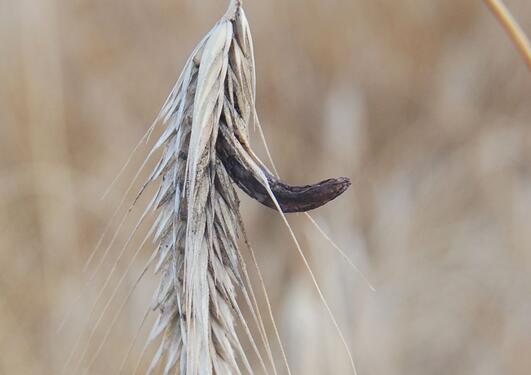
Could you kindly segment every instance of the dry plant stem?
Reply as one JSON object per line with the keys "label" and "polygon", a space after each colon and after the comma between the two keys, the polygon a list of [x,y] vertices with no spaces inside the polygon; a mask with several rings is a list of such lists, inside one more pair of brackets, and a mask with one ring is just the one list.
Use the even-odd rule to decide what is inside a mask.
{"label": "dry plant stem", "polygon": [[486,4],[491,10],[495,16],[506,30],[512,40],[523,57],[527,65],[529,70],[531,70],[531,43],[523,30],[511,14],[509,10],[501,0],[484,0]]}

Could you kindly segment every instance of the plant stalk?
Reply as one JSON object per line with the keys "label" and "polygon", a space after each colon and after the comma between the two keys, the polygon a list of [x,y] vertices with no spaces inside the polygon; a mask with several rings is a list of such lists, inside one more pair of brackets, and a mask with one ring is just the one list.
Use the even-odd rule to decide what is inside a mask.
{"label": "plant stalk", "polygon": [[522,55],[530,71],[531,71],[531,43],[523,30],[511,14],[509,10],[501,0],[484,0],[487,6],[490,8],[494,15],[506,30],[518,50]]}

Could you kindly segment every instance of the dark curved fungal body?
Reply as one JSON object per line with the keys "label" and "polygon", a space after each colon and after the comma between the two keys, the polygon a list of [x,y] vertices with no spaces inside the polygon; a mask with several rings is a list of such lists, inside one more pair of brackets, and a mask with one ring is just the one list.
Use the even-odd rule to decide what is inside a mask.
{"label": "dark curved fungal body", "polygon": [[[325,180],[312,185],[300,186],[292,186],[281,181],[264,168],[261,168],[266,176],[271,189],[278,202],[280,207],[284,213],[306,212],[320,207],[336,198],[348,189],[351,185],[351,181],[347,178],[343,177]],[[244,164],[237,155],[237,153],[221,133],[217,141],[217,153],[232,180],[248,195],[262,204],[273,209],[278,210],[265,187],[262,184]]]}

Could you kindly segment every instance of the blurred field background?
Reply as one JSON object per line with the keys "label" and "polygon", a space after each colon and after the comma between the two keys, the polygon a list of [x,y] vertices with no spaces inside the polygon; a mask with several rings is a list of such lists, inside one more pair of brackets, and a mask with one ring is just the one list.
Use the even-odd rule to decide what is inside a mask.
{"label": "blurred field background", "polygon": [[[258,108],[276,164],[285,180],[300,184],[340,175],[352,177],[353,187],[340,199],[314,213],[314,217],[358,265],[377,288],[373,293],[304,216],[290,216],[293,224],[358,362],[360,374],[459,375],[531,374],[531,75],[505,34],[481,1],[307,0],[245,1],[254,36],[258,71]],[[75,369],[84,348],[94,353],[151,252],[151,244],[144,247],[89,343],[86,327],[92,328],[146,231],[142,227],[91,317],[89,312],[140,212],[127,219],[93,283],[81,271],[149,148],[142,147],[105,201],[100,199],[156,115],[191,50],[224,11],[226,4],[223,0],[154,0],[150,1],[68,0],[0,0],[0,375],[82,373]],[[258,257],[294,374],[350,374],[346,355],[279,216],[241,195],[247,230]],[[89,374],[116,374],[134,338],[157,281],[150,271],[125,306]],[[528,34],[531,30],[531,2],[525,0],[506,1]],[[126,364],[125,373],[132,373],[145,341],[147,325]],[[126,206],[112,222],[103,249],[109,244]],[[81,334],[82,339],[71,362],[66,363]],[[89,269],[89,275],[102,259],[100,251]],[[255,134],[256,149],[266,158]],[[276,359],[281,368],[281,357],[275,345]],[[64,329],[57,329],[70,311]]]}

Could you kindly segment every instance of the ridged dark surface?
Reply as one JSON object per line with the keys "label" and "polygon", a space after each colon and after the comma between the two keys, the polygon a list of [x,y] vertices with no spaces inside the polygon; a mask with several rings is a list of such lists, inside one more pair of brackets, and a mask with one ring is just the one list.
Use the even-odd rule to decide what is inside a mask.
{"label": "ridged dark surface", "polygon": [[[351,185],[350,179],[344,177],[328,179],[311,185],[301,186],[293,186],[281,181],[266,170],[262,169],[268,180],[271,189],[278,202],[280,207],[284,213],[306,212],[320,207],[336,198],[347,190]],[[273,209],[278,209],[266,189],[238,159],[226,140],[221,135],[217,142],[217,148],[218,154],[233,181],[248,195],[262,204]]]}

